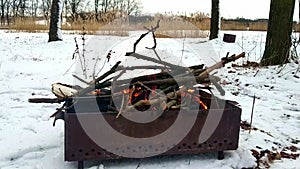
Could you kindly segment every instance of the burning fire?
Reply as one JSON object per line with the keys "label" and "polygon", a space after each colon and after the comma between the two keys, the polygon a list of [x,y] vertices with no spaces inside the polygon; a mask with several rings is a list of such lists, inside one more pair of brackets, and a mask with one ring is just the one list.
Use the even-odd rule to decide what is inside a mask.
{"label": "burning fire", "polygon": [[[149,96],[150,92],[144,87],[139,85],[136,85],[131,88],[122,90],[122,93],[125,94],[129,94],[129,98],[128,103],[129,105],[133,105],[138,102],[140,101],[144,101],[145,104],[141,104],[145,106],[147,105],[148,107],[150,103]],[[180,95],[178,98],[179,100],[177,101],[181,102],[181,98],[186,97],[192,98],[192,99],[200,105],[202,109],[207,110],[208,110],[208,106],[202,101],[201,102],[200,96],[199,94],[195,94],[195,90],[193,89],[184,89],[184,87],[182,87],[181,90]],[[154,109],[157,109],[157,107],[154,107]],[[153,88],[156,89],[156,88],[157,87]],[[151,91],[153,91],[152,89]]]}

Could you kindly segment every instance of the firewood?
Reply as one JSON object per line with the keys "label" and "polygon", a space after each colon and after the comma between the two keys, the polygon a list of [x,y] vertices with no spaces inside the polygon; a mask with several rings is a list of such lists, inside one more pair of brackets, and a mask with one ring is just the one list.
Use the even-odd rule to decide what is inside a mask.
{"label": "firewood", "polygon": [[[145,82],[143,81],[147,81],[147,76],[142,76],[138,77],[135,79],[127,79],[115,82],[116,86],[120,85],[121,86],[125,84],[127,85],[131,80],[134,81],[141,81],[146,85],[157,85],[166,84],[170,85],[175,84],[178,82],[190,81],[191,80],[196,79],[197,83],[202,83],[207,80],[209,81],[209,77],[208,74],[214,70],[218,68],[222,68],[225,64],[240,58],[240,57],[244,57],[245,53],[241,53],[240,55],[236,56],[234,55],[228,58],[224,58],[218,63],[204,70],[195,69],[197,66],[192,67],[195,75],[198,75],[194,78],[195,77],[189,77],[183,76],[188,74],[186,74],[178,75],[180,76],[179,81],[176,81],[172,78],[167,78],[156,80]],[[92,84],[86,88],[76,93],[76,96],[81,96],[95,89],[95,88],[98,89],[103,87],[107,87],[111,86],[112,83],[107,81],[107,82],[94,85]],[[101,80],[116,71],[119,64],[119,61],[111,70],[107,72],[103,75],[92,82],[96,82]],[[181,70],[187,70],[189,69],[179,66],[170,64],[166,62],[162,62],[152,58],[149,60],[153,59],[157,63],[162,63],[163,65],[167,65],[170,67],[176,67]],[[153,74],[159,77],[164,77],[162,76],[170,77],[169,73],[165,72],[161,72],[163,73]],[[148,57],[134,53],[130,56],[137,56],[141,58],[148,59]],[[222,94],[222,92],[221,87],[216,84],[218,83],[214,83]],[[163,68],[161,67],[157,67],[151,67],[153,68]],[[202,67],[201,65],[197,65],[200,67]],[[150,67],[150,66],[148,68],[152,68]]]}
{"label": "firewood", "polygon": [[59,98],[29,98],[28,101],[30,103],[52,103],[50,104],[57,103],[61,103],[65,101],[67,99]]}
{"label": "firewood", "polygon": [[214,70],[221,68],[225,66],[225,64],[238,60],[240,58],[246,57],[245,56],[245,52],[244,52],[240,53],[240,54],[236,56],[237,55],[233,55],[230,57],[226,57],[221,59],[221,61],[209,67],[203,72],[199,75],[201,77],[208,76],[210,72],[212,72]]}
{"label": "firewood", "polygon": [[172,100],[167,103],[166,104],[164,108],[162,109],[164,110],[168,110],[173,106],[176,104],[177,104],[177,100]]}
{"label": "firewood", "polygon": [[129,55],[125,55],[128,56],[135,57],[135,58],[144,60],[153,62],[154,63],[161,64],[159,65],[167,66],[175,70],[178,69],[185,70],[183,69],[188,70],[188,68],[172,64],[171,63],[159,60],[149,57],[136,53],[132,53]]}
{"label": "firewood", "polygon": [[52,92],[56,97],[61,98],[65,98],[73,96],[77,91],[73,86],[65,84],[59,83],[55,83],[53,84],[52,85]]}

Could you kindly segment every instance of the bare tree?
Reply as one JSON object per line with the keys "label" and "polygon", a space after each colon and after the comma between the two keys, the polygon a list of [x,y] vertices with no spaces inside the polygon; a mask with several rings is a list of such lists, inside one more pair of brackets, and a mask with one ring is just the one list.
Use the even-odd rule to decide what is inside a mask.
{"label": "bare tree", "polygon": [[78,13],[79,7],[82,2],[82,0],[68,0],[68,3],[70,7],[68,8],[70,8],[70,12],[72,19],[73,22],[78,20],[78,15],[79,17]]}
{"label": "bare tree", "polygon": [[277,65],[287,63],[289,58],[290,50],[292,44],[291,39],[292,28],[293,22],[293,17],[295,4],[295,0],[271,0],[269,16],[268,29],[265,49],[262,60],[261,59],[261,64],[265,66],[268,65]]}
{"label": "bare tree", "polygon": [[137,0],[127,0],[127,7],[126,11],[127,15],[130,15],[135,12],[139,9],[139,4]]}
{"label": "bare tree", "polygon": [[18,11],[19,13],[20,5],[20,0],[13,0],[12,3],[12,14],[15,19],[19,14]]}
{"label": "bare tree", "polygon": [[30,14],[32,18],[36,18],[37,17],[37,13],[39,6],[39,0],[31,0],[30,9]]}
{"label": "bare tree", "polygon": [[10,0],[6,0],[6,21],[7,25],[10,25],[10,9],[12,1]]}
{"label": "bare tree", "polygon": [[48,20],[49,19],[49,15],[51,6],[51,0],[43,0],[41,6],[42,13],[44,18],[46,19],[44,20]]}
{"label": "bare tree", "polygon": [[218,38],[219,28],[219,0],[212,0],[211,17],[210,33],[210,37],[208,38],[211,40],[217,38]]}
{"label": "bare tree", "polygon": [[25,11],[27,6],[26,5],[27,0],[20,0],[20,11],[21,9],[20,13],[21,17],[23,17],[24,19],[25,15]]}

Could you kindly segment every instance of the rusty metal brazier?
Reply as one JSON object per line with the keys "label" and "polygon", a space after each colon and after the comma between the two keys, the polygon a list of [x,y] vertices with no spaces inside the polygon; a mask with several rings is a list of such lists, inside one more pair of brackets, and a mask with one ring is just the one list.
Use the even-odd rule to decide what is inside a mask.
{"label": "rusty metal brazier", "polygon": [[[115,154],[108,151],[94,142],[88,135],[82,127],[77,117],[82,117],[90,121],[90,125],[97,127],[99,123],[95,120],[97,116],[102,115],[108,124],[121,134],[137,138],[147,138],[161,133],[173,124],[178,115],[178,110],[170,110],[166,111],[157,119],[149,123],[141,124],[133,122],[121,116],[116,120],[116,113],[111,113],[107,111],[111,100],[108,98],[96,98],[98,105],[97,109],[90,105],[95,103],[95,98],[78,98],[67,101],[69,108],[64,116],[65,124],[65,161],[78,161],[78,168],[83,169],[84,160],[98,160],[119,159],[124,157]],[[240,126],[241,108],[239,108],[236,102],[226,100],[222,100],[216,97],[212,97],[210,94],[200,90],[201,94],[201,98],[208,106],[210,110],[205,110],[201,109],[198,111],[197,118],[192,128],[180,142],[172,147],[166,152],[159,155],[196,154],[207,152],[214,152],[218,153],[218,158],[220,159],[224,158],[223,151],[228,150],[236,150],[238,145]],[[223,112],[222,117],[216,129],[210,137],[204,142],[200,144],[198,143],[199,135],[207,118],[209,113],[219,113]],[[140,156],[147,156],[147,153],[158,151],[159,153],[160,150],[156,144],[162,147],[165,146],[158,140],[151,145],[146,147],[138,145],[133,146],[124,142],[122,145],[114,145],[116,150],[126,153],[144,153]],[[211,102],[218,102],[221,101],[225,101],[225,107],[221,109],[212,105]],[[183,113],[188,116],[189,116],[191,112],[187,110]],[[104,136],[97,133],[92,133],[100,138]],[[142,148],[142,151],[135,151]],[[110,141],[114,144],[114,140]],[[74,108],[75,103],[77,108]]]}

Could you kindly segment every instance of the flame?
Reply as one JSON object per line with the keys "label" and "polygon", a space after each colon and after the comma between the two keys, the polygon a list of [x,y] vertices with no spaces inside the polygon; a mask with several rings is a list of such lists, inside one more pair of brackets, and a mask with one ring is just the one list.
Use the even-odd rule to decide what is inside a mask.
{"label": "flame", "polygon": [[139,97],[142,93],[143,92],[137,92],[136,94],[135,92],[133,96],[135,97]]}
{"label": "flame", "polygon": [[123,94],[129,94],[131,91],[131,89],[124,89],[123,92]]}
{"label": "flame", "polygon": [[201,106],[204,110],[208,110],[208,108],[206,104],[200,100],[200,98],[196,96],[194,96],[194,98]]}
{"label": "flame", "polygon": [[196,90],[190,89],[188,89],[188,93],[194,93],[195,91]]}
{"label": "flame", "polygon": [[202,107],[204,110],[208,110],[208,109],[207,105],[203,104],[205,103],[200,100],[200,102],[199,102]]}
{"label": "flame", "polygon": [[100,95],[101,94],[101,90],[99,89],[95,89],[95,91],[90,92],[90,94],[95,95]]}

